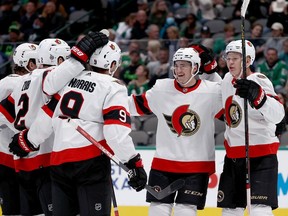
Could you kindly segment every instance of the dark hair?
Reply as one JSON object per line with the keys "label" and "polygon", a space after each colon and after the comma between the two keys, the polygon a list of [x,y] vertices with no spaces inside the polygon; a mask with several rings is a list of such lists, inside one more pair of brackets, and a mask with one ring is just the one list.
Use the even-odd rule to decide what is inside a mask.
{"label": "dark hair", "polygon": [[141,65],[141,64],[136,68],[141,67],[143,67],[144,72],[146,72],[146,76],[144,77],[149,78],[149,72],[150,74],[149,68],[144,65]]}
{"label": "dark hair", "polygon": [[140,56],[140,52],[137,50],[134,50],[130,51],[129,55],[138,54],[136,55]]}

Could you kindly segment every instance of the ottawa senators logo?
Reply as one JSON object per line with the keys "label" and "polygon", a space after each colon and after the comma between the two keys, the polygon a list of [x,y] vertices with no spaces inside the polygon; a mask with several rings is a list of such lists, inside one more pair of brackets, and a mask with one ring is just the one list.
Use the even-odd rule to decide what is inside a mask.
{"label": "ottawa senators logo", "polygon": [[237,102],[233,100],[233,96],[231,96],[227,98],[225,105],[225,117],[226,123],[229,127],[236,128],[239,124],[241,122],[242,116],[242,111],[240,106]]}
{"label": "ottawa senators logo", "polygon": [[55,38],[55,43],[57,44],[61,44],[61,40],[57,38],[56,40]]}
{"label": "ottawa senators logo", "polygon": [[113,50],[115,50],[115,48],[114,44],[110,44],[110,48]]}
{"label": "ottawa senators logo", "polygon": [[267,77],[263,74],[257,74],[257,78],[258,77],[262,79],[266,79]]}
{"label": "ottawa senators logo", "polygon": [[219,189],[217,196],[217,202],[222,202],[224,200],[225,196],[224,192],[220,190]]}
{"label": "ottawa senators logo", "polygon": [[198,114],[193,111],[188,109],[189,105],[184,105],[175,109],[175,110],[171,116],[163,114],[167,124],[172,132],[178,134],[179,137],[181,135],[186,136],[190,136],[194,134],[199,130],[200,124],[200,119],[198,115]]}
{"label": "ottawa senators logo", "polygon": [[249,41],[247,41],[247,45],[250,47],[252,47],[253,46],[251,42]]}
{"label": "ottawa senators logo", "polygon": [[36,50],[36,46],[33,44],[32,44],[28,46],[31,50]]}

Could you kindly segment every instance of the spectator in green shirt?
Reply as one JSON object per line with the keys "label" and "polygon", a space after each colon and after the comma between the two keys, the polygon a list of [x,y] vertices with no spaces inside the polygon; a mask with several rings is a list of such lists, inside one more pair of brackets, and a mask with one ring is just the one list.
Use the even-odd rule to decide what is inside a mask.
{"label": "spectator in green shirt", "polygon": [[137,77],[135,73],[136,69],[140,64],[140,52],[135,50],[133,50],[129,52],[130,60],[131,60],[129,65],[121,70],[119,75],[121,76],[119,78],[127,85],[132,80],[136,79]]}
{"label": "spectator in green shirt", "polygon": [[265,61],[261,64],[259,64],[256,70],[264,74],[269,78],[273,85],[276,92],[278,92],[284,88],[286,84],[287,80],[288,73],[288,69],[286,63],[278,59],[278,53],[277,49],[273,48],[268,48],[266,52],[265,59]]}
{"label": "spectator in green shirt", "polygon": [[284,40],[283,45],[283,53],[282,51],[279,55],[279,59],[285,62],[287,66],[288,64],[288,38]]}
{"label": "spectator in green shirt", "polygon": [[139,65],[136,70],[135,74],[137,77],[137,79],[130,81],[127,87],[128,91],[128,95],[134,94],[135,95],[139,95],[145,92],[150,88],[148,84],[149,82],[149,70],[146,66],[142,65]]}

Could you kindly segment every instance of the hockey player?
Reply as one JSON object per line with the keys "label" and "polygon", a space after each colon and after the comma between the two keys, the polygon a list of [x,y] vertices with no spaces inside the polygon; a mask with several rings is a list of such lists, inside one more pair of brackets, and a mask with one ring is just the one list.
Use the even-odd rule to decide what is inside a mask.
{"label": "hockey player", "polygon": [[280,122],[284,116],[284,110],[283,106],[279,101],[271,82],[266,76],[260,73],[254,73],[249,69],[255,59],[255,51],[254,47],[250,41],[245,40],[246,54],[246,65],[247,79],[243,79],[242,48],[242,40],[231,41],[226,47],[225,57],[229,71],[225,76],[222,83],[222,99],[225,110],[226,127],[224,144],[226,149],[226,153],[223,171],[221,175],[218,192],[218,199],[217,206],[223,208],[222,216],[243,216],[246,205],[245,169],[246,165],[245,151],[244,102],[243,98],[246,98],[248,102],[249,144],[250,170],[251,198],[251,216],[273,216],[272,209],[278,208],[277,193],[277,181],[278,171],[277,152],[279,145],[279,141],[275,134],[275,124]]}
{"label": "hockey player", "polygon": [[[11,138],[14,134],[14,130],[13,125],[9,125],[10,129],[6,124],[1,124],[0,129],[0,193],[0,197],[3,215],[20,215],[20,208],[19,187],[18,178],[15,171],[13,158],[13,154],[9,152],[8,145],[11,141]],[[13,55],[14,69],[14,74],[7,76],[0,81],[0,101],[1,101],[10,95],[17,85],[21,80],[21,76],[30,72],[37,68],[37,53],[38,45],[30,43],[24,43],[16,47]]]}
{"label": "hockey player", "polygon": [[[91,56],[92,52],[83,53],[77,48],[83,46],[89,50],[94,50],[108,42],[107,36],[100,33],[91,33],[84,38],[74,47],[71,59],[67,60],[70,56],[70,48],[66,42],[60,39],[46,39],[40,42],[38,53],[38,59],[41,69],[38,69],[23,77],[20,84],[6,101],[1,102],[2,107],[7,108],[15,106],[15,119],[13,118],[13,110],[10,116],[5,111],[3,114],[14,123],[15,129],[22,130],[29,128],[35,119],[37,114],[40,109],[49,99],[49,95],[52,95],[59,91],[70,79],[82,71],[84,67],[80,61],[74,59],[80,59],[85,63],[88,54]],[[52,150],[53,138],[53,134],[44,141],[40,149],[32,149],[36,151],[28,155],[28,152],[21,152],[18,148],[27,150],[24,145],[14,145],[13,143],[9,145],[10,151],[22,158],[16,158],[15,163],[15,168],[19,171],[20,179],[20,184],[24,189],[21,191],[24,195],[26,199],[20,199],[28,201],[20,204],[26,209],[23,214],[37,214],[41,213],[39,209],[34,210],[35,204],[29,197],[33,194],[28,191],[36,189],[45,215],[52,215],[52,199],[51,194],[50,167],[50,154]],[[55,73],[56,70],[64,73]],[[14,100],[16,104],[11,104]],[[17,134],[14,139],[18,139]],[[18,141],[21,142],[21,136]],[[66,60],[65,64],[61,63]]]}
{"label": "hockey player", "polygon": [[[110,159],[106,156],[95,146],[88,141],[80,134],[67,122],[67,118],[71,118],[95,138],[100,144],[113,151],[127,166],[134,175],[129,179],[128,183],[137,191],[142,190],[145,186],[147,178],[140,155],[136,153],[133,142],[129,134],[131,130],[130,114],[129,112],[127,90],[118,80],[112,77],[120,64],[121,55],[121,51],[116,43],[110,41],[102,48],[96,49],[89,61],[94,71],[84,71],[79,75],[72,79],[47,105],[43,107],[43,112],[39,113],[37,119],[31,127],[29,132],[21,132],[18,136],[24,139],[27,151],[33,151],[38,148],[38,144],[42,143],[54,129],[55,136],[51,158],[52,198],[53,196],[53,215],[75,215],[76,207],[80,206],[80,215],[95,215],[108,216],[111,212],[111,185],[110,181],[111,169]],[[18,140],[14,138],[13,142],[19,146]],[[47,127],[52,122],[53,127]]]}
{"label": "hockey player", "polygon": [[153,113],[157,116],[158,120],[156,139],[156,151],[152,163],[148,184],[157,188],[162,189],[177,179],[181,178],[185,179],[185,183],[184,187],[178,190],[177,197],[175,193],[161,200],[156,199],[147,192],[147,202],[150,202],[149,216],[166,216],[171,215],[174,202],[174,216],[197,216],[197,209],[203,209],[205,205],[209,176],[215,172],[215,155],[214,132],[214,118],[221,115],[221,91],[219,83],[198,79],[195,76],[199,73],[200,61],[199,53],[193,48],[179,48],[173,56],[173,74],[176,79],[164,79],[158,80],[154,86],[144,94],[137,96],[131,96],[129,104],[131,115],[141,115]]}
{"label": "hockey player", "polygon": [[[49,97],[43,93],[41,85],[43,77],[48,73],[48,71],[53,69],[51,66],[60,64],[70,56],[70,48],[66,42],[58,39],[46,39],[40,42],[38,50],[38,62],[42,65],[43,69],[36,69],[33,72],[23,76],[19,85],[15,88],[10,96],[5,100],[1,102],[1,107],[7,112],[2,112],[10,122],[13,123],[15,128],[19,131],[29,127],[35,119],[38,111],[44,103],[48,101]],[[51,149],[51,140],[47,140],[42,149],[24,158],[15,157],[14,160],[15,168],[18,172],[20,188],[21,208],[21,214],[26,215],[32,214],[32,215],[44,213],[47,215],[52,215],[52,209],[51,186],[49,174],[49,160]],[[54,60],[51,56],[55,57]]]}

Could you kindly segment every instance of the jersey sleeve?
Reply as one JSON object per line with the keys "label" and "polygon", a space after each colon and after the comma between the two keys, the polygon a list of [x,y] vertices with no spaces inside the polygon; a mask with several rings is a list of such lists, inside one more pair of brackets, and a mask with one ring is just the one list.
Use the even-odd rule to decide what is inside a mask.
{"label": "jersey sleeve", "polygon": [[113,84],[110,92],[107,96],[104,102],[103,110],[104,126],[103,128],[104,136],[108,144],[115,154],[123,163],[127,162],[127,161],[137,154],[132,139],[129,135],[131,131],[131,121],[128,103],[127,89],[119,84]]}
{"label": "jersey sleeve", "polygon": [[224,120],[224,109],[222,103],[222,101],[221,82],[217,82],[216,85],[215,93],[216,93],[214,100],[215,105],[213,106],[216,107],[216,112],[217,110],[215,117],[216,118],[220,120]]}
{"label": "jersey sleeve", "polygon": [[13,90],[16,86],[19,80],[19,76],[14,74],[12,75],[6,76],[6,77],[0,80],[0,90],[1,88],[0,95],[0,101],[6,98],[11,94]]}
{"label": "jersey sleeve", "polygon": [[57,94],[55,94],[49,102],[42,107],[38,113],[36,118],[34,122],[32,124],[29,130],[27,135],[28,139],[31,143],[33,143],[36,148],[48,138],[53,132],[52,122],[52,118],[54,113],[54,111],[61,97]]}
{"label": "jersey sleeve", "polygon": [[1,101],[0,106],[1,119],[0,120],[2,123],[6,123],[7,121],[8,125],[10,123],[12,124],[15,120],[15,103],[14,99],[10,94],[8,97]]}
{"label": "jersey sleeve", "polygon": [[200,75],[199,76],[200,79],[202,80],[206,80],[214,82],[221,82],[222,80],[222,79],[219,74],[215,72],[215,73],[210,74],[204,73]]}
{"label": "jersey sleeve", "polygon": [[279,100],[276,93],[275,92],[273,86],[271,82],[266,76],[262,74],[258,74],[255,81],[260,85],[265,92],[267,97],[267,99],[263,106],[259,109],[258,109],[266,120],[274,124],[278,124],[284,118],[285,114],[284,107]]}
{"label": "jersey sleeve", "polygon": [[60,90],[73,78],[79,74],[85,69],[83,65],[78,61],[72,58],[70,58],[61,64],[50,71],[46,71],[43,75],[43,84],[42,88],[44,93],[48,95],[52,95],[56,93]]}
{"label": "jersey sleeve", "polygon": [[148,115],[154,113],[157,109],[157,100],[158,90],[166,87],[161,87],[163,83],[161,78],[159,81],[158,79],[153,87],[142,94],[140,95],[133,95],[129,96],[129,108],[132,116],[137,116]]}
{"label": "jersey sleeve", "polygon": [[10,128],[10,129],[16,133],[19,132],[14,126],[15,118],[16,118],[14,100],[12,96],[10,94],[9,96],[0,102],[0,123],[1,125],[4,124]]}
{"label": "jersey sleeve", "polygon": [[[152,112],[148,104],[148,101],[146,95],[147,92],[144,93],[140,95],[133,95],[129,96],[129,108],[132,116],[140,116],[148,114],[151,114]],[[150,91],[149,89],[148,91]],[[149,95],[149,92],[148,93]]]}

